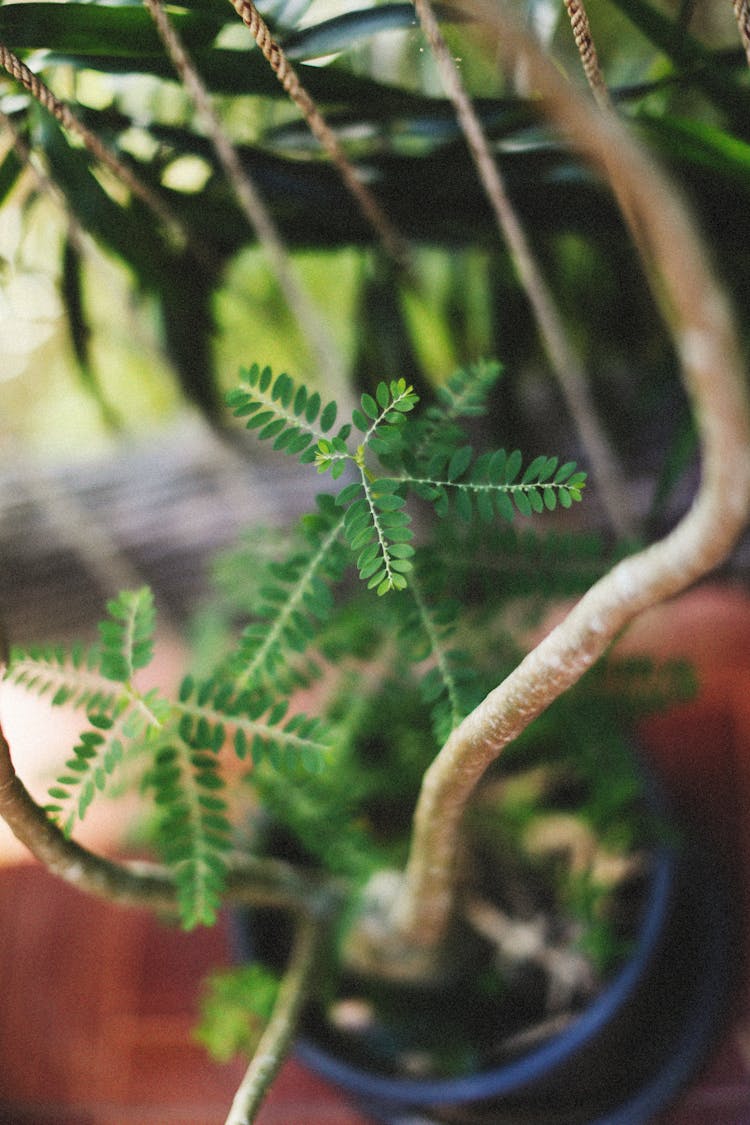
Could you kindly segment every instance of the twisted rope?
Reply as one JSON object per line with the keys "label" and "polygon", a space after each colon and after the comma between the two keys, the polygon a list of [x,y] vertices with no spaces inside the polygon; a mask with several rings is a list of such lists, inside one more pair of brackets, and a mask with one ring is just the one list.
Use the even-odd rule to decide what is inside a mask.
{"label": "twisted rope", "polygon": [[584,73],[596,100],[603,105],[609,105],[609,97],[606,85],[601,72],[587,14],[582,0],[564,0]]}
{"label": "twisted rope", "polygon": [[325,373],[329,383],[339,389],[340,398],[345,395],[346,371],[345,364],[321,317],[292,270],[288,252],[271,214],[251,177],[241,162],[236,149],[224,128],[205,85],[175,26],[170,20],[161,0],[143,0],[177,73],[203,120],[209,138],[239,204],[265,253],[288,305],[306,338],[320,370]]}
{"label": "twisted rope", "polygon": [[187,233],[182,223],[160,196],[140,180],[129,166],[122,162],[108,146],[78,118],[69,106],[58,98],[41,79],[6,46],[0,42],[0,66],[15,80],[67,130],[80,138],[88,152],[99,162],[106,167],[163,222],[173,240],[182,245],[190,245],[198,258],[206,265],[213,269],[213,257],[205,246],[199,243]]}
{"label": "twisted rope", "polygon": [[372,194],[359,178],[323,115],[303,85],[280,45],[275,41],[267,25],[251,0],[229,0],[233,7],[251,33],[282,87],[303,115],[313,135],[330,158],[345,185],[357,203],[363,215],[375,231],[388,254],[403,268],[409,269],[410,255],[405,240],[388,218]]}

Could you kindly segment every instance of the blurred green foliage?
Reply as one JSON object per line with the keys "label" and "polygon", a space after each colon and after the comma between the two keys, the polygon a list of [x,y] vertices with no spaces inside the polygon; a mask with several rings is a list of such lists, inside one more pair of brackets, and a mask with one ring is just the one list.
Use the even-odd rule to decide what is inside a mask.
{"label": "blurred green foliage", "polygon": [[[261,9],[360,174],[415,251],[415,281],[406,280],[385,257],[353,201],[226,0],[192,0],[170,6],[170,18],[189,48],[226,127],[293,255],[294,263],[339,346],[359,390],[371,389],[381,377],[403,376],[423,393],[479,354],[497,354],[511,373],[499,390],[491,420],[498,436],[535,449],[547,419],[546,443],[557,444],[560,403],[546,376],[536,332],[409,3],[379,3],[357,9],[302,0],[269,0]],[[0,35],[169,206],[188,232],[211,248],[211,265],[174,243],[148,210],[92,162],[88,152],[8,77],[0,85],[0,108],[62,194],[75,218],[117,267],[148,347],[161,340],[183,395],[221,425],[221,392],[250,351],[324,386],[327,372],[312,370],[309,349],[259,251],[185,91],[181,89],[147,12],[139,3],[93,4],[29,1],[0,6]],[[540,124],[535,103],[514,75],[497,71],[491,44],[477,42],[470,27],[447,22],[445,28],[516,205],[594,378],[594,393],[625,463],[651,449],[655,472],[685,463],[684,407],[673,356],[614,205],[594,173]],[[588,7],[599,56],[617,109],[674,174],[693,204],[732,290],[740,293],[750,280],[750,89],[747,65],[729,5],[707,4],[686,19],[687,8],[639,0],[594,0]],[[133,418],[96,335],[106,328],[86,259],[75,268],[64,226],[50,250],[58,257],[76,367],[105,424]],[[563,5],[526,0],[520,7],[575,83],[584,84]],[[8,143],[0,161],[0,203],[17,199],[32,218],[41,189]],[[156,374],[137,373],[161,411],[177,400],[159,365]],[[143,367],[143,338],[134,358]],[[141,396],[135,413],[150,409]]]}

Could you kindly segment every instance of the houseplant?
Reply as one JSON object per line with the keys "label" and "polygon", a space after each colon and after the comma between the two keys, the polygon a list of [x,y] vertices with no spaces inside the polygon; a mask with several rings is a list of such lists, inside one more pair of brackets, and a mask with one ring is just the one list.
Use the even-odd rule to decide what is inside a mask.
{"label": "houseplant", "polygon": [[[293,555],[273,571],[274,585],[261,593],[271,627],[248,629],[234,658],[205,683],[185,679],[178,700],[169,706],[157,693],[139,694],[132,676],[148,659],[153,610],[146,591],[125,593],[113,603],[97,652],[15,654],[8,674],[38,690],[54,688],[55,700],[85,706],[91,722],[54,792],[52,815],[69,827],[70,797],[80,797],[73,821],[117,765],[126,740],[141,740],[152,756],[147,778],[165,811],[164,850],[175,871],[111,864],[80,849],[30,799],[13,772],[6,746],[1,804],[8,822],[55,871],[114,898],[172,908],[179,896],[186,925],[211,921],[221,895],[301,911],[290,976],[281,990],[281,1017],[271,1019],[268,1032],[275,1037],[274,1066],[291,1032],[289,1017],[302,1001],[293,983],[310,960],[319,929],[319,912],[336,891],[273,859],[229,859],[229,832],[216,757],[230,726],[239,758],[255,753],[284,768],[290,746],[314,769],[323,741],[321,724],[296,714],[289,721],[274,692],[298,687],[300,669],[282,664],[277,639],[295,650],[310,642],[310,620],[328,612],[327,578],[337,577],[349,550],[355,554],[360,576],[386,604],[411,587],[424,631],[445,674],[428,678],[427,691],[443,703],[436,720],[444,746],[424,776],[406,873],[388,880],[389,893],[367,894],[344,943],[350,962],[385,975],[427,977],[433,972],[454,900],[459,832],[468,798],[499,752],[585,672],[635,612],[677,591],[723,559],[746,520],[749,486],[747,409],[732,322],[682,205],[608,113],[596,115],[555,78],[540,56],[525,42],[522,49],[534,86],[544,93],[549,111],[606,175],[634,228],[681,357],[702,440],[704,483],[689,513],[666,539],[623,560],[585,594],[565,620],[476,705],[450,651],[442,653],[441,635],[454,621],[430,618],[428,603],[420,601],[404,495],[410,478],[419,499],[443,509],[455,493],[457,505],[490,516],[485,495],[507,516],[509,492],[522,515],[577,500],[583,481],[572,465],[544,455],[521,470],[518,456],[492,453],[476,462],[466,439],[447,423],[482,404],[465,397],[490,382],[487,370],[460,377],[405,441],[416,396],[406,381],[396,377],[363,396],[353,416],[354,430],[337,428],[334,412],[317,394],[259,367],[250,368],[229,403],[280,449],[316,463],[338,485],[337,499],[324,500],[308,525],[306,554]],[[267,1080],[254,1066],[230,1120],[248,1118]],[[521,49],[511,25],[502,24],[504,41],[514,53]]]}

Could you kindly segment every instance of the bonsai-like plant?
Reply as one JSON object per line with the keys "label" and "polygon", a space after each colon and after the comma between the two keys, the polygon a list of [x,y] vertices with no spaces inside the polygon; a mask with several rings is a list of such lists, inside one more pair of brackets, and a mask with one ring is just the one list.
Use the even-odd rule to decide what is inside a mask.
{"label": "bonsai-like plant", "polygon": [[[453,517],[492,524],[567,509],[580,500],[586,477],[575,464],[545,452],[525,459],[518,451],[493,447],[476,455],[470,428],[482,415],[501,368],[490,361],[465,365],[427,404],[397,371],[362,394],[344,422],[332,397],[261,364],[250,365],[226,398],[231,411],[280,455],[295,457],[329,483],[283,557],[251,564],[246,575],[256,609],[235,647],[219,654],[210,675],[185,675],[175,699],[138,688],[138,673],[151,660],[154,606],[148,589],[124,592],[111,602],[95,648],[12,650],[5,677],[60,704],[85,710],[87,723],[44,809],[34,802],[13,769],[9,746],[0,739],[0,814],[48,868],[78,886],[117,901],[177,913],[186,927],[212,923],[222,902],[279,907],[294,922],[292,952],[257,1051],[228,1118],[234,1125],[251,1120],[292,1039],[321,943],[346,918],[339,949],[348,968],[386,981],[423,981],[440,972],[460,878],[461,837],[470,800],[500,753],[583,676],[636,614],[681,590],[724,560],[745,525],[750,505],[750,414],[733,317],[683,200],[621,125],[608,102],[582,8],[570,4],[576,35],[599,108],[577,95],[499,8],[475,4],[471,10],[484,34],[495,33],[509,65],[522,59],[527,82],[550,120],[606,180],[637,243],[657,303],[672,335],[700,439],[702,482],[690,510],[665,538],[622,559],[586,590],[566,617],[511,670],[506,649],[493,668],[477,656],[487,624],[462,615],[451,597],[462,541],[440,533]],[[302,840],[307,810],[294,800],[296,778],[344,768],[364,705],[405,663],[416,665],[438,748],[421,781],[405,861],[394,868],[399,849],[358,838],[356,823],[319,844],[333,875],[257,851],[238,852],[229,810],[238,759],[268,809],[282,813]],[[578,364],[428,3],[417,8],[495,215],[509,243],[551,363],[566,389],[616,513],[622,485],[586,400]],[[71,833],[125,758],[143,762],[143,780],[157,807],[157,831],[165,866],[109,861],[78,846]],[[408,249],[374,198],[364,188],[252,4],[239,0],[236,6],[392,256],[408,270]],[[324,711],[313,719],[289,706],[315,675],[316,655],[339,667],[340,678]],[[153,9],[171,53],[199,100],[206,91],[158,6]],[[2,63],[60,117],[60,105],[7,49]],[[248,191],[207,105],[214,140],[240,195]],[[131,179],[130,188],[174,226],[161,198]],[[373,608],[364,610],[346,572],[353,566]],[[210,264],[212,247],[202,234],[189,251]],[[121,172],[83,126],[84,143]],[[481,549],[491,558],[501,547],[489,532]],[[333,845],[343,842],[356,858],[343,861]],[[321,826],[320,807],[310,813],[313,836]],[[386,740],[393,714],[381,718]]]}

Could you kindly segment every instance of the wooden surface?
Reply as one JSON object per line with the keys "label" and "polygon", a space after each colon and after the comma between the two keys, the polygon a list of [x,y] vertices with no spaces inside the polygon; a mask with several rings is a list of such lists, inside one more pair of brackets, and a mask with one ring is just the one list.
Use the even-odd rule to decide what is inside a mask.
{"label": "wooden surface", "polygon": [[[212,1065],[190,1036],[202,973],[230,959],[225,927],[188,935],[164,927],[147,914],[122,910],[80,895],[15,855],[0,873],[0,1124],[10,1125],[221,1125],[243,1067]],[[650,753],[684,806],[743,880],[745,898],[750,904],[750,602],[745,593],[707,592],[675,612],[647,619],[632,643],[669,652],[691,650],[703,683],[699,700],[649,723],[645,733]],[[750,993],[738,991],[735,1014],[708,1067],[659,1125],[750,1125]],[[285,1067],[260,1115],[260,1125],[368,1125],[340,1096],[293,1061]]]}
{"label": "wooden surface", "polygon": [[208,571],[216,554],[236,542],[243,529],[252,526],[288,526],[304,511],[313,510],[318,479],[290,459],[264,460],[262,449],[245,460],[224,443],[194,414],[186,414],[157,435],[123,443],[114,451],[61,466],[32,459],[0,460],[0,617],[10,639],[19,644],[89,636],[108,599],[122,589],[151,585],[163,620],[168,615],[180,625],[206,591]]}
{"label": "wooden surface", "polygon": [[[225,927],[188,934],[161,925],[146,912],[121,910],[68,889],[37,866],[28,863],[0,870],[0,997],[0,1121],[8,1125],[221,1125],[243,1071],[242,1065],[215,1066],[190,1036],[201,979],[209,968],[229,962]],[[263,1125],[356,1125],[359,1120],[341,1100],[295,1062],[290,1063],[262,1113]]]}
{"label": "wooden surface", "polygon": [[[2,1072],[0,1123],[10,1125],[222,1125],[243,1067],[237,1063],[222,1067],[211,1063],[190,1037],[202,973],[228,959],[225,928],[188,935],[162,927],[145,913],[121,911],[71,891],[33,865],[20,865],[0,872],[0,937],[3,953],[0,963],[0,1065]],[[750,1041],[747,1010],[739,1015],[703,1076],[664,1119],[664,1125],[746,1125],[750,1120]],[[293,1060],[287,1063],[260,1115],[259,1125],[368,1125],[338,1093]]]}

